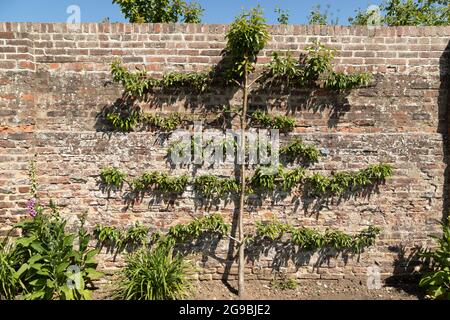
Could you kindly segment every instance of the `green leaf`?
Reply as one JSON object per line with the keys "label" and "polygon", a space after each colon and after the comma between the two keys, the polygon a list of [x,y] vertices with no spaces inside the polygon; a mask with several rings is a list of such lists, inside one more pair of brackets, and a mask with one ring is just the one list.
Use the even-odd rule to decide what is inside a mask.
{"label": "green leaf", "polygon": [[17,240],[16,243],[17,245],[21,245],[25,247],[29,247],[32,242],[36,240],[36,237],[34,236],[30,237],[24,237]]}
{"label": "green leaf", "polygon": [[74,292],[71,288],[70,290],[66,285],[60,289],[63,294],[62,293],[61,299],[64,300],[75,300]]}
{"label": "green leaf", "polygon": [[85,271],[86,273],[86,277],[90,279],[91,280],[97,280],[104,276],[104,273],[100,272],[95,269],[91,268],[87,268]]}
{"label": "green leaf", "polygon": [[47,283],[47,279],[43,278],[39,278],[34,280],[33,280],[29,282],[30,285],[36,287],[45,287]]}
{"label": "green leaf", "polygon": [[28,294],[27,294],[23,297],[27,300],[37,300],[42,299],[46,296],[45,295],[46,292],[42,290],[37,290],[39,291],[33,291],[32,293]]}
{"label": "green leaf", "polygon": [[98,249],[93,249],[87,252],[86,254],[85,263],[88,264],[96,263],[96,261],[94,259],[95,256],[100,253],[100,249],[96,248]]}
{"label": "green leaf", "polygon": [[20,269],[16,271],[15,274],[16,279],[19,279],[25,271],[27,271],[29,267],[29,265],[25,263],[26,264],[24,264],[19,268]]}
{"label": "green leaf", "polygon": [[31,247],[39,253],[43,253],[45,250],[41,244],[37,242],[33,242],[32,244],[31,242]]}
{"label": "green leaf", "polygon": [[41,254],[36,254],[32,256],[28,261],[29,264],[32,265],[34,264],[43,258]]}
{"label": "green leaf", "polygon": [[58,265],[56,271],[58,274],[63,273],[66,271],[70,264],[70,263],[71,262],[68,261],[64,262]]}

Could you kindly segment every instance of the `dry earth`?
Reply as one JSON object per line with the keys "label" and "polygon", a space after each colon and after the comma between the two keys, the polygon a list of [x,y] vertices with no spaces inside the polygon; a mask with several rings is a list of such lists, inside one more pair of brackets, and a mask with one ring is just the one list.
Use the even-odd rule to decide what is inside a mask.
{"label": "dry earth", "polygon": [[[417,300],[421,298],[422,294],[415,285],[407,285],[403,284],[400,289],[399,287],[385,286],[377,290],[369,290],[365,283],[360,282],[340,280],[339,282],[335,281],[319,281],[314,281],[300,282],[295,289],[287,289],[283,290],[275,288],[268,281],[246,281],[246,300]],[[200,281],[192,283],[188,300],[237,300],[238,297],[235,292],[237,286],[237,282],[231,282],[229,286],[225,285],[222,281]],[[94,292],[94,299],[101,300],[109,299],[114,280],[108,284],[102,285],[102,289]]]}
{"label": "dry earth", "polygon": [[[295,289],[280,290],[272,287],[269,282],[255,281],[248,281],[246,284],[247,295],[244,299],[253,300],[418,300],[421,294],[412,286],[407,287],[403,286],[403,289],[385,286],[377,290],[369,290],[365,284],[342,280],[338,283],[337,281],[309,281],[305,283],[299,283]],[[193,285],[194,297],[195,300],[230,300],[237,299],[236,294],[220,281],[209,281],[207,282],[198,282]],[[237,287],[237,283],[232,283],[233,288]]]}

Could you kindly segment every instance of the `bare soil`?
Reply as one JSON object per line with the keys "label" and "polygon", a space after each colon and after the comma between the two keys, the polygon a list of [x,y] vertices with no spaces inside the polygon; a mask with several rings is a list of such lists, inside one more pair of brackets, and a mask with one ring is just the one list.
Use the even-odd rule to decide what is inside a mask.
{"label": "bare soil", "polygon": [[[287,289],[283,290],[272,287],[270,282],[256,281],[246,281],[246,295],[243,299],[250,300],[419,300],[420,294],[414,286],[405,286],[401,289],[389,286],[385,286],[379,289],[369,290],[365,284],[356,282],[346,281],[311,281],[298,284],[295,289]],[[205,281],[193,283],[193,300],[235,300],[239,298],[234,291],[238,283],[231,283],[231,288],[226,285],[221,281]]]}
{"label": "bare soil", "polygon": [[[246,280],[246,293],[245,300],[417,300],[423,298],[423,292],[414,284],[410,282],[404,283],[395,283],[395,286],[386,285],[378,289],[369,290],[366,284],[361,281],[339,280],[340,281],[324,280],[309,280],[297,283],[296,289],[283,289],[275,288],[269,281],[253,280]],[[237,281],[232,281],[226,284],[218,279],[211,281],[195,281],[191,283],[191,288],[187,300],[238,300],[237,291]],[[111,295],[117,281],[112,279],[102,285],[93,293],[94,300],[106,300],[111,299]]]}

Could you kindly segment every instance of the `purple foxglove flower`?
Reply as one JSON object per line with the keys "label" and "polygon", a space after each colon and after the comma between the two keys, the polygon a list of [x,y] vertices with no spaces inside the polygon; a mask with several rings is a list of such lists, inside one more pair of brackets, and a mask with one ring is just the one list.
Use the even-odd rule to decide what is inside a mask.
{"label": "purple foxglove flower", "polygon": [[37,213],[36,208],[37,200],[33,198],[28,201],[27,206],[28,212],[33,218],[36,217]]}

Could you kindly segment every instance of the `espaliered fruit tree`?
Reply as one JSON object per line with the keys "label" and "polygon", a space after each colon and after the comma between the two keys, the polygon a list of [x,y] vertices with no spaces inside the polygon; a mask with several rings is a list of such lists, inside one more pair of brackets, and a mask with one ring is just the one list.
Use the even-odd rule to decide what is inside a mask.
{"label": "espaliered fruit tree", "polygon": [[[273,116],[260,110],[249,112],[249,96],[257,90],[269,87],[300,88],[314,89],[320,88],[341,92],[368,85],[373,81],[370,73],[349,74],[332,71],[333,51],[317,42],[306,48],[306,53],[298,60],[290,53],[274,53],[272,61],[266,66],[257,66],[258,56],[270,39],[269,28],[259,8],[240,14],[230,26],[226,34],[227,44],[221,66],[207,72],[193,73],[170,72],[161,78],[149,77],[145,71],[129,72],[118,60],[112,64],[112,78],[123,85],[125,97],[134,103],[109,109],[103,114],[106,121],[117,131],[126,132],[148,127],[165,132],[173,131],[193,119],[181,114],[174,114],[167,116],[144,113],[136,104],[165,89],[185,88],[200,94],[206,92],[215,86],[233,86],[242,92],[242,104],[235,109],[226,110],[240,117],[240,149],[246,150],[246,134],[249,125],[266,129],[277,129],[287,134],[295,128],[295,120],[286,116]],[[234,197],[238,200],[237,235],[229,235],[230,229],[217,214],[201,219],[197,219],[190,224],[172,227],[167,235],[158,235],[157,240],[175,245],[209,231],[227,235],[237,243],[239,296],[245,296],[244,280],[245,250],[246,244],[258,237],[273,242],[290,234],[290,241],[301,249],[312,250],[329,247],[339,250],[351,250],[359,253],[364,247],[372,245],[381,230],[373,225],[357,235],[348,235],[336,230],[328,230],[323,234],[305,227],[298,228],[278,222],[258,223],[254,236],[245,233],[243,221],[245,205],[249,195],[277,190],[291,192],[295,189],[301,189],[310,197],[314,198],[341,196],[349,192],[358,192],[382,182],[392,174],[392,167],[385,164],[377,164],[355,172],[335,172],[330,177],[318,173],[309,174],[307,167],[299,165],[318,162],[320,153],[314,146],[304,144],[299,138],[279,149],[284,162],[296,164],[294,169],[289,170],[280,165],[268,174],[268,166],[260,166],[249,176],[250,166],[242,160],[235,178],[221,178],[211,175],[207,175],[191,178],[185,175],[177,177],[159,172],[145,172],[141,176],[131,179],[117,168],[103,168],[99,175],[105,188],[119,189],[127,185],[131,193],[143,195],[147,192],[159,192],[175,194],[182,194],[188,185],[193,185],[194,190],[206,198]],[[106,226],[98,226],[95,232],[102,242],[119,242],[121,247],[130,242],[143,243],[147,229],[138,225],[125,232]],[[224,148],[236,148],[236,141],[221,141]],[[180,152],[180,144],[172,144],[168,152]],[[193,138],[190,150],[200,147]]]}

